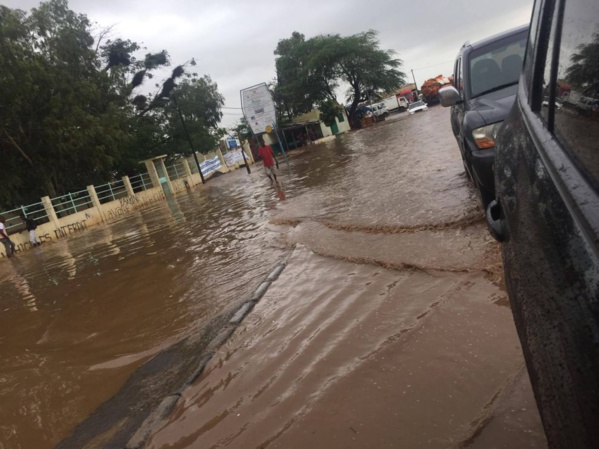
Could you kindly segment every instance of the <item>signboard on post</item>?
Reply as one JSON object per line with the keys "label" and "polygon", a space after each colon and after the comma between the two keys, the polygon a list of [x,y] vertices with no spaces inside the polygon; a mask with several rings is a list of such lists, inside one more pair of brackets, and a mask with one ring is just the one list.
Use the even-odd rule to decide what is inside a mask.
{"label": "signboard on post", "polygon": [[265,83],[264,83],[241,90],[241,101],[243,113],[254,134],[259,134],[267,132],[267,127],[271,127],[276,121],[276,116],[274,103],[270,92]]}
{"label": "signboard on post", "polygon": [[235,148],[241,146],[240,142],[238,139],[229,137],[226,139],[227,147],[228,148],[230,149]]}

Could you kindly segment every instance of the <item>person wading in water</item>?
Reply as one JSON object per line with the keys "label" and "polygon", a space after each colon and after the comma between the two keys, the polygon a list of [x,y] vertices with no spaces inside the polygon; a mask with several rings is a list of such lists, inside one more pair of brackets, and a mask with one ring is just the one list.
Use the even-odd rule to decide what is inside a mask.
{"label": "person wading in water", "polygon": [[[270,146],[266,145],[261,140],[260,145],[261,145],[258,151],[258,155],[263,159],[264,169],[266,174],[271,181],[271,185],[273,182],[277,182],[277,177],[276,173],[279,166],[279,164],[275,157],[274,152]],[[276,168],[274,167],[276,163]]]}

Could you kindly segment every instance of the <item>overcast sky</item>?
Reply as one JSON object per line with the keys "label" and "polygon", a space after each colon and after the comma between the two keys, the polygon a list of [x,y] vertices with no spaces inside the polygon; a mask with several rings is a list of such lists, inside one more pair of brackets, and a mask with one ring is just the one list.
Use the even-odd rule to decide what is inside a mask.
{"label": "overcast sky", "polygon": [[[403,62],[403,69],[411,83],[413,70],[419,87],[425,79],[442,74],[448,76],[452,74],[453,61],[461,45],[467,40],[474,41],[529,22],[533,0],[455,0],[451,1],[427,0],[299,0],[295,1],[233,0],[72,0],[68,3],[73,11],[86,14],[90,20],[102,27],[114,25],[113,38],[130,39],[144,45],[151,53],[165,49],[170,53],[172,64],[177,65],[194,57],[199,65],[193,69],[201,75],[208,74],[218,84],[219,90],[224,96],[227,108],[240,108],[240,89],[272,80],[275,75],[273,52],[279,40],[290,37],[292,31],[299,31],[308,38],[320,34],[340,34],[344,36],[372,29],[378,31],[381,48],[394,50]],[[0,0],[1,5],[28,10],[41,2],[34,0]],[[223,127],[233,126],[241,116],[240,109],[224,109]],[[343,101],[343,96],[339,95],[338,100]]]}

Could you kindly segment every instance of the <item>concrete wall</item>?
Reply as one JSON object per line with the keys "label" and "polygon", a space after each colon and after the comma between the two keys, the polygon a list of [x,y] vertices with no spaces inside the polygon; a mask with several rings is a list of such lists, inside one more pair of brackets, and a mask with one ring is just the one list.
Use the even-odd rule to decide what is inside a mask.
{"label": "concrete wall", "polygon": [[[323,137],[327,137],[333,135],[331,128],[327,126],[322,122],[320,120],[320,110],[315,109],[307,113],[293,118],[293,123],[300,123],[310,121],[319,121],[319,123]],[[351,130],[346,112],[343,109],[342,113],[345,121],[340,122],[338,118],[335,119],[338,127],[339,133],[347,132]]]}
{"label": "concrete wall", "polygon": [[[128,178],[124,176],[123,180],[128,189],[129,195],[107,203],[100,204],[94,186],[87,186],[93,206],[83,211],[58,218],[48,197],[44,197],[42,201],[45,205],[49,223],[39,224],[36,230],[37,238],[40,242],[45,243],[68,237],[73,234],[85,231],[90,227],[98,224],[109,223],[122,219],[138,210],[156,202],[165,200],[166,196],[159,180],[152,180],[154,187],[137,193],[133,192]],[[178,194],[202,183],[198,173],[193,173],[189,170],[187,176],[174,180],[169,180],[169,185],[173,194]],[[16,251],[21,252],[32,248],[28,232],[24,231],[8,235],[16,246]],[[232,170],[227,168],[222,155],[219,150],[207,155],[199,155],[199,162],[217,156],[221,158],[222,167],[218,171],[225,173]],[[5,258],[4,246],[0,244],[0,258]],[[190,163],[196,164],[192,155]],[[184,164],[184,167],[190,168]]]}

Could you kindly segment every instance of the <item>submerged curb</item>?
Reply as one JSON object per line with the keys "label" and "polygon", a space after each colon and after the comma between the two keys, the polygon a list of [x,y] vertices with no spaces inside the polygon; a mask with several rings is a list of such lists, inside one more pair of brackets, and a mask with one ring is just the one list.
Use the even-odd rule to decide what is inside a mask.
{"label": "submerged curb", "polygon": [[124,449],[139,449],[143,447],[153,430],[160,426],[168,417],[174,409],[183,392],[192,385],[203,373],[207,365],[214,355],[217,349],[225,343],[235,331],[238,326],[265,294],[270,286],[280,275],[287,265],[288,257],[277,263],[271,270],[267,276],[251,294],[250,299],[243,302],[238,308],[228,323],[210,342],[207,347],[205,355],[202,356],[196,368],[190,376],[184,383],[180,390],[166,397],[160,404],[144,421],[128,442]]}

